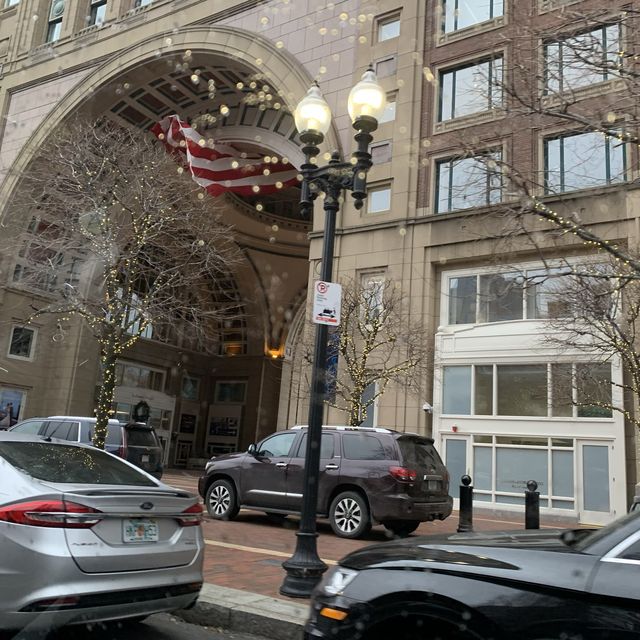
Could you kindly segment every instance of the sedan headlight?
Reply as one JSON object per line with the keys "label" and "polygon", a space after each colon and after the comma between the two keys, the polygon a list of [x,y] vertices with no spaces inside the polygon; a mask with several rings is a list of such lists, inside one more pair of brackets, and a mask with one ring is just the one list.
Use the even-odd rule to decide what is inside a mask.
{"label": "sedan headlight", "polygon": [[337,595],[341,595],[346,587],[355,579],[359,572],[338,565],[329,570],[325,576],[320,586],[321,591],[328,595],[334,596]]}

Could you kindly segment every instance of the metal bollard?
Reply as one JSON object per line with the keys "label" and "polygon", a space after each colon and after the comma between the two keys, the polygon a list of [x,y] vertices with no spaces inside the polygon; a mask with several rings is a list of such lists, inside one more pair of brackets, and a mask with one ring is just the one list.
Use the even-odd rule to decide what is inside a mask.
{"label": "metal bollard", "polygon": [[525,490],[525,529],[540,529],[540,507],[539,498],[540,494],[537,490],[538,486],[537,481],[531,480],[527,482],[527,490]]}
{"label": "metal bollard", "polygon": [[461,478],[461,484],[459,488],[459,524],[456,532],[473,532],[473,523],[472,519],[473,513],[473,487],[471,484],[472,480],[469,475],[463,475]]}

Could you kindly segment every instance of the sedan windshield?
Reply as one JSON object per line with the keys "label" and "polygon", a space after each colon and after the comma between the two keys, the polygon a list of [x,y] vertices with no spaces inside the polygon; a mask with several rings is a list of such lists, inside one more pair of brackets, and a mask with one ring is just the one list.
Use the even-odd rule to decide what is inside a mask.
{"label": "sedan windshield", "polygon": [[35,478],[55,483],[127,485],[144,486],[158,486],[153,480],[116,458],[100,450],[94,448],[34,442],[10,442],[0,442],[0,456],[14,467]]}

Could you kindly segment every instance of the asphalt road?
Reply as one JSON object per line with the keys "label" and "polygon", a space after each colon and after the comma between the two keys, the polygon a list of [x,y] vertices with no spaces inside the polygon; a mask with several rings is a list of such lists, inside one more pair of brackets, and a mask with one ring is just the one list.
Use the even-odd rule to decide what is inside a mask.
{"label": "asphalt road", "polygon": [[130,624],[94,625],[89,629],[83,626],[73,627],[67,627],[56,632],[44,633],[36,633],[20,632],[16,634],[0,634],[0,640],[86,640],[90,638],[94,640],[265,640],[257,636],[236,633],[210,627],[205,627],[189,624],[173,616],[166,614],[157,614],[140,623]]}

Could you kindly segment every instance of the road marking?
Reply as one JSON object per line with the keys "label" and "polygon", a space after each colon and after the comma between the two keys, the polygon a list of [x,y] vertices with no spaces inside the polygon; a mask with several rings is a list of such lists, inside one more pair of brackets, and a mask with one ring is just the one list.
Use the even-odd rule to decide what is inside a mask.
{"label": "road marking", "polygon": [[[289,552],[284,552],[246,546],[230,543],[205,539],[204,542],[208,545],[215,546],[253,553],[289,558],[292,554]],[[337,561],[326,559],[321,560],[328,565],[336,565]]]}

